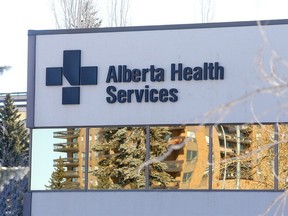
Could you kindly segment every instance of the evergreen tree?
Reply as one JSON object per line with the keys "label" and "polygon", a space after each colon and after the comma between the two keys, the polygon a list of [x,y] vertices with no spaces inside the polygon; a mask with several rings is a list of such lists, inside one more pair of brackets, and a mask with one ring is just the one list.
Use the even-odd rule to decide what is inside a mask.
{"label": "evergreen tree", "polygon": [[[159,127],[153,127],[150,131],[150,159],[157,158],[161,156],[165,153],[167,152],[169,144],[168,141],[169,136],[170,138],[170,133],[167,128]],[[161,162],[155,162],[150,165],[149,169],[150,173],[149,177],[150,185],[151,187],[162,188],[162,189],[176,186],[177,184],[175,180],[171,175],[164,171],[167,169],[167,165],[165,163]]]}
{"label": "evergreen tree", "polygon": [[[23,122],[19,119],[20,115],[17,109],[14,105],[13,99],[12,99],[10,94],[7,94],[4,101],[4,107],[0,111],[0,166],[9,168],[16,167],[28,167],[29,157],[29,140],[28,133],[25,127]],[[0,193],[0,215],[23,215],[23,200],[24,194],[28,188],[28,180],[26,176],[24,179],[20,179],[15,178],[9,181],[9,184],[6,184],[3,189]],[[15,169],[8,169],[5,171],[9,172],[9,170],[14,173]],[[12,173],[6,173],[7,175],[11,176],[15,175]],[[0,185],[3,186],[1,182],[0,181]]]}
{"label": "evergreen tree", "polygon": [[59,190],[64,189],[65,185],[64,184],[66,180],[65,176],[64,178],[64,173],[65,171],[63,159],[60,156],[58,161],[57,159],[57,162],[56,167],[55,167],[53,172],[52,173],[49,181],[49,185],[45,186],[48,189],[55,190]]}
{"label": "evergreen tree", "polygon": [[9,183],[11,179],[17,180],[21,180],[22,179],[26,176],[29,171],[29,167],[13,167],[9,168],[0,166],[0,192],[3,191],[5,185]]}
{"label": "evergreen tree", "polygon": [[[97,151],[103,155],[99,161],[97,170],[93,171],[93,175],[97,176],[98,186],[99,189],[145,189],[145,170],[138,171],[139,167],[145,162],[146,152],[146,129],[141,127],[126,127],[121,129],[109,130],[103,130],[103,143],[96,144],[93,148],[93,150]],[[164,188],[168,188],[170,185],[175,183],[174,178],[164,171],[167,167],[165,163],[161,162],[150,164],[149,169],[149,183],[150,187]],[[168,130],[164,128],[152,128],[150,132],[151,150],[150,158],[154,158],[160,156],[167,151],[168,145],[168,141],[167,137],[169,134]]]}
{"label": "evergreen tree", "polygon": [[23,215],[23,206],[24,194],[28,189],[28,178],[26,177],[20,180],[16,180],[14,179],[10,180],[9,184],[5,185],[4,189],[0,193],[0,214],[1,216],[12,215],[19,216]]}
{"label": "evergreen tree", "polygon": [[4,101],[4,107],[0,111],[0,164],[5,167],[28,166],[29,148],[29,138],[27,130],[24,125],[24,124],[20,119],[20,115],[17,108],[15,106],[12,98],[10,94],[7,94]]}

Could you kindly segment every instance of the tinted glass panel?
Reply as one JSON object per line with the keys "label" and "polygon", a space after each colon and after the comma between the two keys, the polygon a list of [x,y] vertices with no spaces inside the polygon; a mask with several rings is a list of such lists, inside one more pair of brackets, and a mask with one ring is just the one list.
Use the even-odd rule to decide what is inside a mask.
{"label": "tinted glass panel", "polygon": [[94,128],[90,129],[90,134],[93,138],[90,140],[91,158],[89,165],[90,170],[89,175],[89,189],[145,189],[145,169],[140,169],[141,165],[145,162],[146,152],[146,131],[145,127],[125,127],[123,128]]}
{"label": "tinted glass panel", "polygon": [[80,128],[63,128],[59,129],[34,129],[32,132],[32,154],[31,177],[31,190],[41,190],[45,189],[50,190],[68,190],[83,189],[85,186],[85,172],[83,172],[83,166],[85,170],[85,156],[86,134],[86,129]]}
{"label": "tinted glass panel", "polygon": [[[208,189],[208,170],[209,134],[208,128],[204,126],[190,126],[168,127],[169,126],[163,128],[159,127],[152,127],[152,131],[158,131],[164,130],[167,138],[160,145],[162,149],[161,155],[165,155],[165,157],[161,157],[161,163],[165,165],[163,170],[157,175],[166,177],[166,187],[151,187],[158,189]],[[151,138],[150,143],[151,147],[150,154],[153,159],[154,153],[156,150],[152,147],[158,145],[156,140]],[[150,137],[153,137],[153,133],[151,132]]]}
{"label": "tinted glass panel", "polygon": [[279,166],[277,180],[278,178],[278,187],[280,190],[284,190],[287,189],[288,183],[288,142],[287,144],[288,136],[288,125],[286,124],[280,124],[278,128],[279,131],[278,136],[278,161],[279,164],[277,165]]}
{"label": "tinted glass panel", "polygon": [[213,189],[234,189],[238,190],[243,189],[257,189],[274,189],[274,183],[273,169],[274,159],[274,150],[273,146],[274,140],[274,125],[258,125],[219,125],[214,127],[213,134],[214,156],[215,160],[213,165]]}

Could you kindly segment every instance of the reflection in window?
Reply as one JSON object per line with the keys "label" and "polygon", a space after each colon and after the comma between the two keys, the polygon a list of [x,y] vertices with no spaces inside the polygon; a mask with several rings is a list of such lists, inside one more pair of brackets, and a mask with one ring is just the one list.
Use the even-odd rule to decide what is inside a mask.
{"label": "reflection in window", "polygon": [[[86,130],[78,128],[67,128],[66,130],[58,132],[54,132],[54,137],[63,141],[59,144],[53,144],[62,147],[53,150],[60,153],[64,157],[63,160],[65,160],[65,171],[63,176],[64,182],[61,188],[56,189],[79,189],[84,188],[85,184],[84,185],[82,179],[86,175],[82,171],[82,166],[85,166],[85,157],[79,158],[75,157],[75,155],[85,155],[85,136]],[[49,189],[55,189],[54,187]]]}
{"label": "reflection in window", "polygon": [[81,142],[81,137],[85,136],[85,129],[75,128],[69,128],[67,129],[37,129],[33,130],[32,150],[31,181],[31,189],[39,190],[40,189],[63,190],[67,189],[71,190],[78,189],[83,189],[85,184],[83,184],[82,179],[86,175],[81,172],[81,167],[85,165],[85,161],[77,156],[85,152],[85,142]]}
{"label": "reflection in window", "polygon": [[[173,189],[178,188],[178,183],[176,180],[174,173],[180,171],[183,161],[178,161],[178,162],[167,160],[157,162],[153,163],[149,166],[149,185],[151,189]],[[170,145],[175,145],[179,144],[183,142],[183,137],[179,136],[173,136],[172,130],[166,127],[151,127],[150,132],[150,159],[159,158],[165,153],[166,153]],[[174,132],[175,134],[175,129]]]}
{"label": "reflection in window", "polygon": [[[96,179],[94,187],[90,186],[91,189],[145,189],[146,185],[145,174],[145,169],[140,169],[146,161],[146,127],[125,127],[123,128],[108,128],[98,129],[99,136],[97,142],[91,144],[93,150],[98,153],[96,155],[97,164],[96,169],[89,174],[89,179],[93,180],[96,176]],[[173,163],[169,163],[169,161],[157,161],[149,165],[149,187],[153,189],[169,189],[178,187],[178,183],[170,173],[172,173],[182,168],[177,164]],[[161,127],[153,127],[150,131],[150,159],[152,160],[161,156],[166,152],[171,144],[169,141],[171,132],[167,128]],[[173,143],[182,142],[180,140],[173,139]]]}
{"label": "reflection in window", "polygon": [[182,181],[182,183],[185,183],[183,184],[190,182],[191,180],[192,172],[187,172],[189,173],[184,173]]}
{"label": "reflection in window", "polygon": [[146,137],[145,128],[139,127],[126,127],[122,128],[94,128],[90,130],[90,133],[97,133],[98,135],[95,141],[90,143],[90,149],[96,153],[92,158],[96,158],[96,169],[89,174],[89,182],[95,182],[95,184],[88,187],[91,189],[145,189],[145,170],[138,170],[141,164],[145,163],[146,151]]}
{"label": "reflection in window", "polygon": [[174,189],[208,189],[208,165],[207,167],[208,153],[209,151],[205,136],[207,130],[205,126],[183,126],[179,127],[167,127],[171,134],[169,144],[171,145],[180,144],[183,142],[186,144],[180,149],[174,150],[164,161],[167,165],[166,172],[173,176],[178,184]]}
{"label": "reflection in window", "polygon": [[[274,146],[274,125],[227,125],[201,126],[180,126],[150,127],[149,136],[150,143],[147,143],[147,127],[97,128],[90,128],[86,138],[86,128],[42,129],[33,129],[32,143],[31,190],[54,189],[58,190],[69,189],[84,189],[87,185],[89,189],[212,189],[248,189],[258,190],[274,188],[274,165],[275,159]],[[286,189],[288,180],[288,153],[287,138],[288,126],[284,124],[279,126],[278,160],[278,189]],[[173,149],[162,161],[153,161],[164,154],[169,150]],[[151,159],[153,163],[145,170],[145,161]],[[86,140],[89,140],[89,152],[86,153]],[[208,159],[212,161],[212,165],[208,163]],[[89,167],[85,164],[87,159]],[[84,178],[88,173],[88,179]]]}
{"label": "reflection in window", "polygon": [[197,151],[191,150],[187,150],[186,159],[186,163],[189,164],[190,164],[196,161],[197,159]]}
{"label": "reflection in window", "polygon": [[278,151],[279,152],[278,157],[279,162],[278,169],[278,188],[282,190],[286,190],[288,187],[288,125],[286,124],[282,124],[278,126]]}
{"label": "reflection in window", "polygon": [[[213,132],[213,148],[214,158],[219,157],[214,162],[213,173],[214,171],[213,180],[213,189],[273,189],[274,185],[273,166],[274,157],[273,144],[274,130],[273,125],[218,125]],[[218,135],[218,139],[214,136]]]}

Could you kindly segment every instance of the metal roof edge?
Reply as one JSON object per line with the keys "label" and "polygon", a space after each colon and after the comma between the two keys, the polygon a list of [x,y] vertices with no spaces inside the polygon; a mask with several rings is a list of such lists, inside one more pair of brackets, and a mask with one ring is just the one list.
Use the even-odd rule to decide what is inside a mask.
{"label": "metal roof edge", "polygon": [[65,34],[70,34],[93,33],[100,33],[119,32],[142,31],[170,30],[187,29],[215,28],[236,27],[254,26],[261,25],[265,26],[266,25],[281,25],[288,24],[288,19],[277,19],[273,20],[261,20],[247,21],[225,22],[199,23],[189,24],[183,24],[161,25],[156,25],[138,26],[118,27],[90,28],[68,29],[61,29],[39,30],[28,30],[28,36],[37,35],[42,35]]}

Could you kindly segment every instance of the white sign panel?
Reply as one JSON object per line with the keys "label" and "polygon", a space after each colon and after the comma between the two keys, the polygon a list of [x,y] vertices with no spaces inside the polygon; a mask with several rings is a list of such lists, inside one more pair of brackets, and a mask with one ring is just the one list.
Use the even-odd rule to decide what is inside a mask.
{"label": "white sign panel", "polygon": [[[237,23],[232,27],[227,24],[194,25],[172,26],[155,28],[149,27],[106,29],[80,31],[31,31],[29,37],[33,37],[34,48],[30,54],[34,60],[29,72],[33,79],[29,78],[29,89],[33,89],[33,113],[30,113],[30,127],[102,126],[115,125],[147,125],[219,123],[266,122],[287,121],[284,108],[281,107],[285,98],[273,91],[274,86],[281,84],[280,79],[284,77],[287,70],[281,63],[281,59],[288,59],[288,51],[286,43],[288,36],[288,26],[280,22],[280,24],[264,25],[262,30],[256,25]],[[275,53],[280,56],[275,58]]]}

